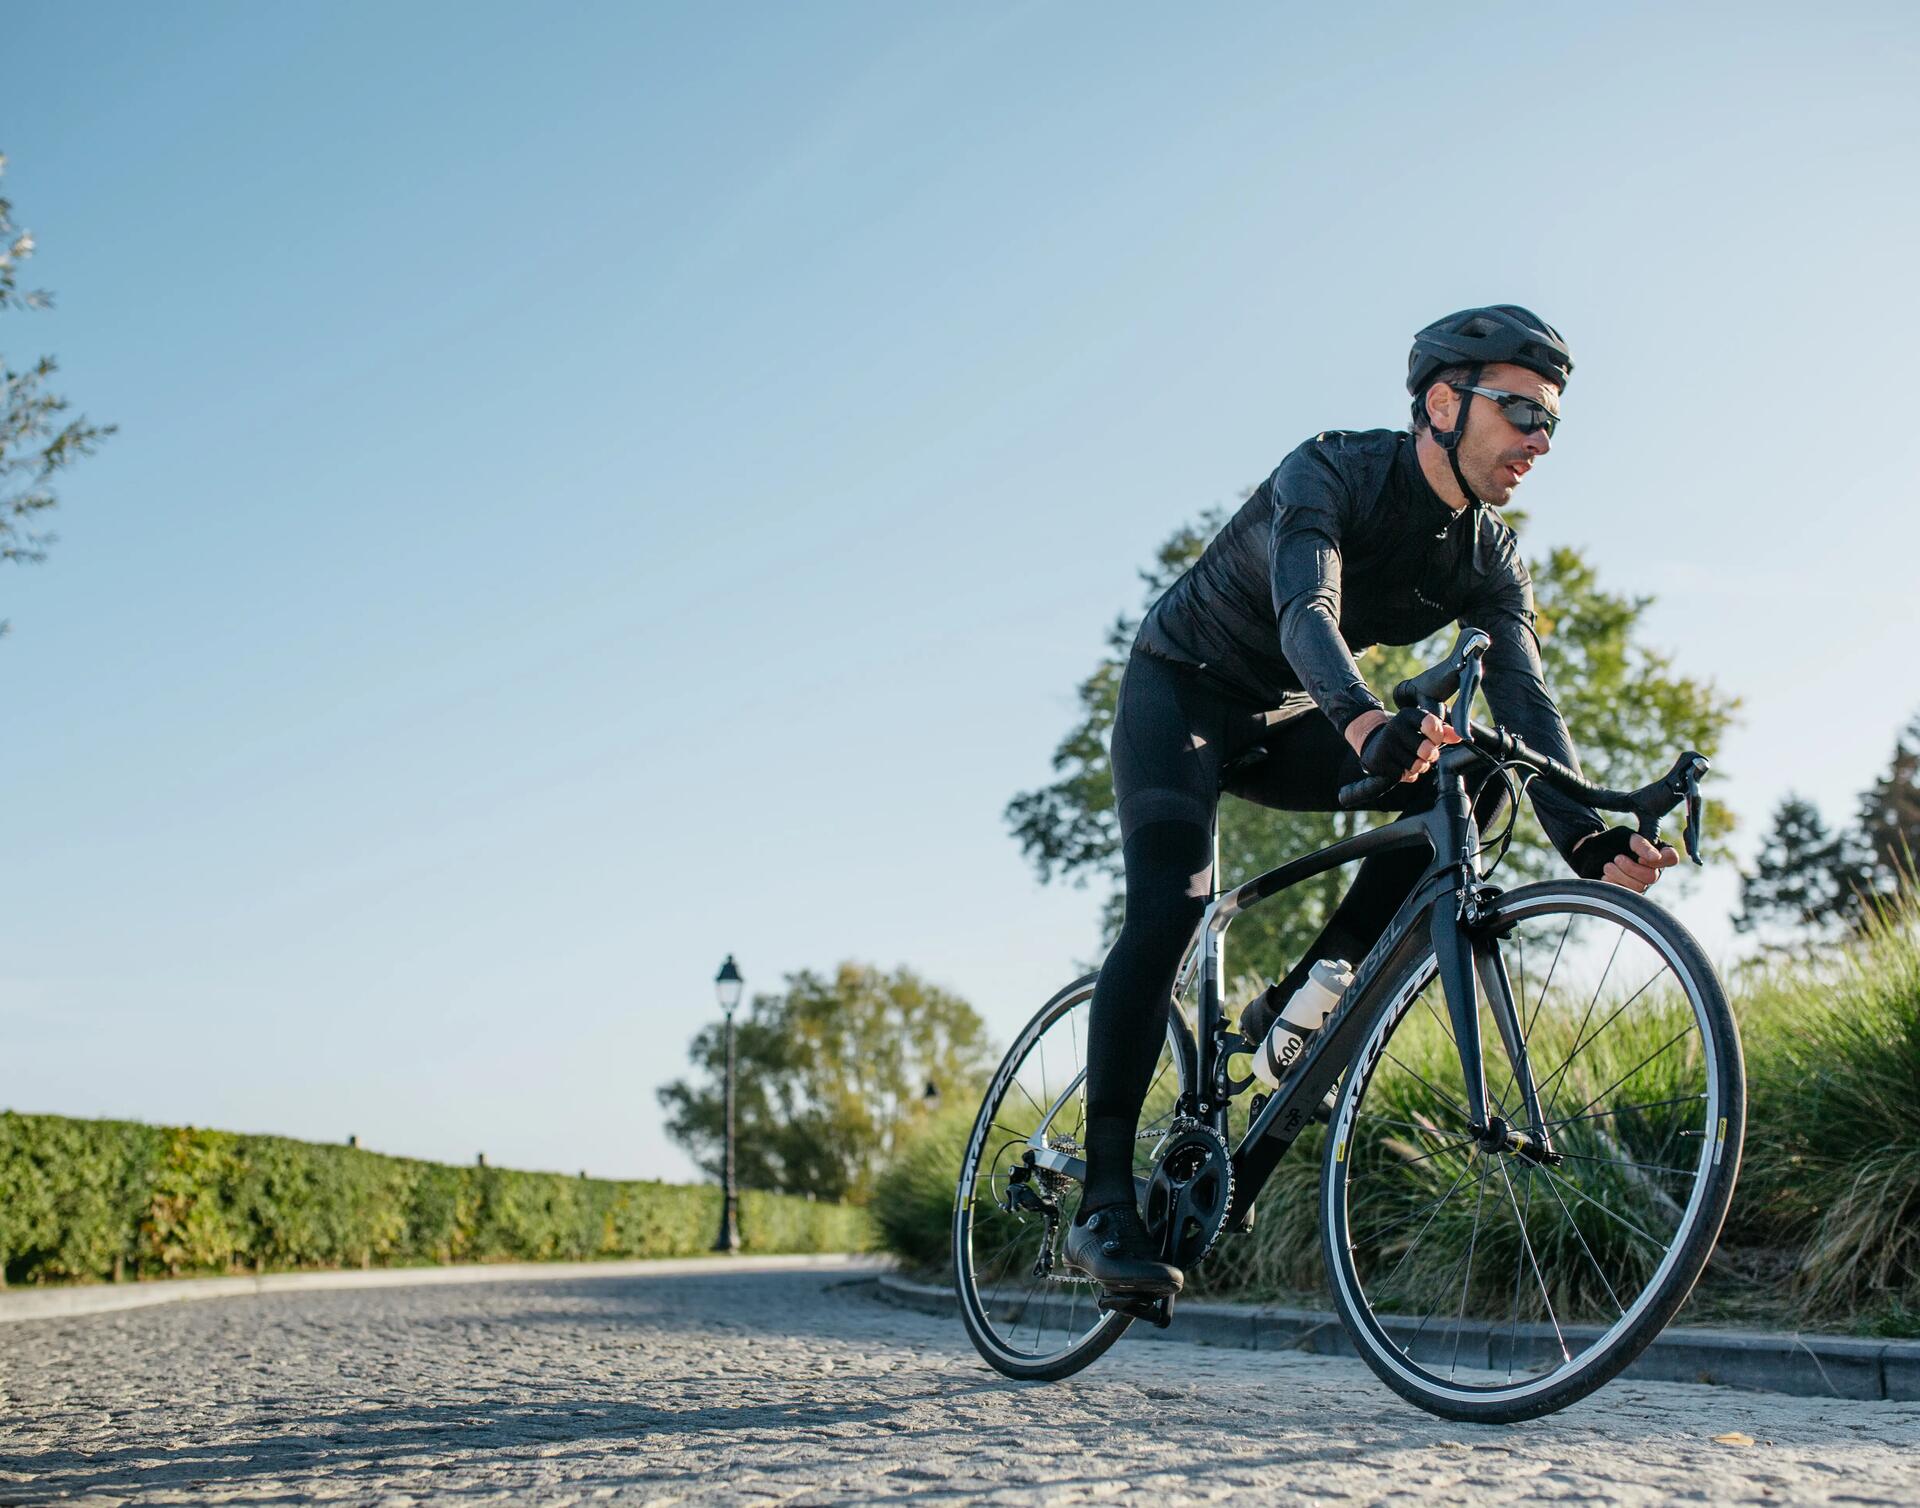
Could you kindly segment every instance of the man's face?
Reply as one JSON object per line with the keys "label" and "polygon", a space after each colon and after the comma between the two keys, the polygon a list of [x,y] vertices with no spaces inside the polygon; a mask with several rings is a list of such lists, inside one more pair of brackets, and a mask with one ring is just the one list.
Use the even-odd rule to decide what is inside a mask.
{"label": "man's face", "polygon": [[[1495,401],[1474,394],[1458,453],[1461,468],[1474,494],[1492,506],[1507,504],[1527,470],[1551,448],[1545,430],[1523,432],[1508,420]],[[1561,390],[1553,383],[1524,367],[1498,362],[1484,367],[1476,386],[1517,394],[1537,401],[1557,416]],[[1465,395],[1445,388],[1433,394],[1434,400],[1451,399],[1450,404],[1432,400],[1429,406],[1437,427],[1450,429],[1457,422]]]}

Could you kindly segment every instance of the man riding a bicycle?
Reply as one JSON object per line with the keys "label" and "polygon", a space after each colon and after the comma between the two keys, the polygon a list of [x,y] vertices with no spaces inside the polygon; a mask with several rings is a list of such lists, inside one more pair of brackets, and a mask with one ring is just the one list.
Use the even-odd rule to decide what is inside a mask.
{"label": "man riding a bicycle", "polygon": [[[1112,768],[1125,865],[1125,920],[1092,993],[1087,1049],[1084,1199],[1064,1243],[1063,1260],[1113,1293],[1175,1294],[1184,1278],[1144,1227],[1137,1207],[1132,1154],[1140,1112],[1164,1037],[1176,971],[1213,890],[1211,826],[1221,791],[1285,810],[1336,810],[1339,788],[1369,773],[1405,783],[1396,810],[1431,804],[1438,750],[1460,736],[1431,712],[1412,707],[1389,715],[1358,672],[1353,654],[1373,644],[1413,644],[1454,620],[1488,633],[1483,689],[1498,718],[1535,748],[1578,771],[1571,738],[1542,677],[1530,581],[1512,532],[1495,514],[1550,446],[1572,361],[1561,335],[1528,309],[1503,304],[1454,313],[1418,332],[1410,356],[1411,431],[1324,432],[1294,450],[1146,615],[1123,678],[1112,737]],[[1277,989],[1251,1005],[1240,1029],[1257,1043],[1272,1023],[1266,999],[1288,1000],[1321,958],[1362,959],[1420,878],[1426,858],[1405,848],[1368,857],[1317,939]],[[1542,782],[1529,790],[1548,838],[1577,874],[1644,892],[1678,856]],[[1483,831],[1503,818],[1507,786],[1482,772],[1472,782],[1475,819]]]}

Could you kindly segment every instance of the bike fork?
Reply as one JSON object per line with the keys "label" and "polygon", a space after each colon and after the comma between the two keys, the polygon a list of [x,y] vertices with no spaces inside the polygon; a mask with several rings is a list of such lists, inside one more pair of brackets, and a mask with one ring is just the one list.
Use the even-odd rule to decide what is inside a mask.
{"label": "bike fork", "polygon": [[[1557,1162],[1539,1102],[1523,1026],[1518,1015],[1505,967],[1494,939],[1473,940],[1452,908],[1437,903],[1432,909],[1431,936],[1463,1076],[1469,1127],[1485,1151],[1514,1151],[1535,1161]],[[1478,998],[1483,993],[1513,1074],[1526,1129],[1511,1124],[1489,1105]]]}

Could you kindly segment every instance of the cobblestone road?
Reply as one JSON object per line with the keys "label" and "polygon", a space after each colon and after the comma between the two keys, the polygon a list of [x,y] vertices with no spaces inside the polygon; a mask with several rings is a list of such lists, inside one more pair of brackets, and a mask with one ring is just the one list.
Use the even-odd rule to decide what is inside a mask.
{"label": "cobblestone road", "polygon": [[[978,1362],[955,1323],[886,1307],[863,1295],[842,1270],[288,1294],[11,1325],[0,1333],[0,1502],[460,1502],[810,1504],[872,1501],[1405,1503],[1622,1502],[1920,1503],[1920,1405],[1806,1400],[1681,1385],[1620,1383],[1558,1417],[1515,1428],[1475,1428],[1428,1418],[1389,1395],[1357,1361],[1127,1341],[1078,1379],[1044,1388],[1007,1383]],[[1730,1431],[1754,1437],[1749,1447],[1713,1443]]]}

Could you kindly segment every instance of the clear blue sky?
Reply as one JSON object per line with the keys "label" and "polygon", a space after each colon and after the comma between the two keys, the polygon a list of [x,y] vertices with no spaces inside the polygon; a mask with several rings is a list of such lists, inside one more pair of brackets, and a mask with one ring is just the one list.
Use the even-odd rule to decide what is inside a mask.
{"label": "clear blue sky", "polygon": [[[68,481],[51,563],[0,577],[0,777],[0,1104],[274,1131],[460,1160],[682,1177],[653,1098],[713,1009],[711,974],[732,950],[754,986],[847,957],[910,964],[974,1000],[1003,1038],[1097,943],[1097,895],[1037,886],[1000,819],[1008,796],[1039,781],[1112,616],[1137,604],[1135,569],[1172,527],[1248,486],[1315,429],[1399,423],[1408,335],[1440,312],[1493,299],[1534,305],[1569,334],[1579,361],[1556,451],[1524,486],[1531,549],[1579,544],[1613,589],[1653,594],[1653,640],[1745,701],[1718,788],[1755,833],[1790,784],[1843,817],[1920,700],[1914,585],[1920,526],[1908,391],[1920,342],[1920,19],[1912,6],[576,6],[13,6],[0,26],[0,149],[58,310],[0,326],[9,360],[56,351],[64,390],[121,434]],[[1728,872],[1676,901],[1713,948],[1727,947]]]}

